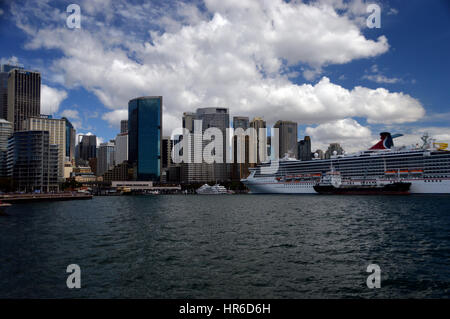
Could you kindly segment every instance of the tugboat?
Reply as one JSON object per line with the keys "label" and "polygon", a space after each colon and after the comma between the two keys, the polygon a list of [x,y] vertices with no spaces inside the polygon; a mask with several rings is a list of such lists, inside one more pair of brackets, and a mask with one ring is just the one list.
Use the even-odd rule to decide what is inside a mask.
{"label": "tugboat", "polygon": [[324,175],[320,182],[313,186],[315,191],[320,194],[333,195],[406,195],[410,194],[410,189],[411,183],[396,181],[382,182],[378,179],[366,181],[359,183],[348,181],[344,182],[339,172],[331,171]]}

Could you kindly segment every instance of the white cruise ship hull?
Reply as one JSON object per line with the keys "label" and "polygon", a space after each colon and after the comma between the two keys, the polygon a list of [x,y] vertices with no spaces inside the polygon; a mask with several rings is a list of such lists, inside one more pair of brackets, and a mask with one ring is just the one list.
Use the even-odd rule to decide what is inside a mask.
{"label": "white cruise ship hull", "polygon": [[[303,182],[280,182],[273,178],[251,178],[243,180],[243,182],[249,189],[251,194],[312,194],[316,193],[313,187],[314,183],[313,181]],[[450,178],[436,178],[432,179],[401,179],[401,181],[407,182],[411,182],[411,186],[410,190],[411,194],[450,194]]]}

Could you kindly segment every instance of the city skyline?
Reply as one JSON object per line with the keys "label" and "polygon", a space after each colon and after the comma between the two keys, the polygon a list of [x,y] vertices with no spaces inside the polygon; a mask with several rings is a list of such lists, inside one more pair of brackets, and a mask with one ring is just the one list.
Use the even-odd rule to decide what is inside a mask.
{"label": "city skyline", "polygon": [[[95,3],[81,2],[82,29],[69,29],[65,24],[66,3],[28,5],[19,1],[2,8],[1,25],[6,34],[2,39],[2,62],[12,61],[23,65],[28,69],[38,69],[42,75],[42,113],[68,117],[80,134],[92,133],[99,137],[99,144],[115,137],[121,120],[126,118],[126,102],[134,96],[161,95],[165,97],[165,136],[175,127],[180,127],[182,113],[201,107],[225,107],[230,109],[230,116],[264,117],[269,127],[277,120],[294,120],[299,123],[298,136],[311,135],[314,150],[332,142],[341,142],[346,149],[364,149],[377,139],[378,132],[384,130],[405,133],[397,144],[415,144],[425,130],[439,139],[450,139],[449,129],[445,126],[449,116],[446,111],[449,94],[445,88],[449,76],[439,71],[450,62],[440,56],[448,51],[448,8],[441,0],[424,6],[415,0],[405,7],[395,2],[381,3],[381,29],[369,29],[362,22],[367,16],[364,1],[352,1],[340,8],[330,6],[332,2],[284,3],[276,1],[264,11],[277,23],[288,22],[287,27],[293,28],[292,37],[283,38],[279,29],[267,29],[261,7],[255,4],[250,22],[242,22],[239,17],[246,6],[220,5],[215,1],[187,3],[182,2],[152,3],[152,11],[146,4],[122,5],[122,12],[113,6],[106,11]],[[302,24],[292,22],[288,15],[291,11],[300,16],[313,12],[325,25],[316,32],[319,39],[330,31],[338,43],[322,49],[311,36],[301,41],[297,36],[305,29]],[[221,51],[228,38],[240,35],[250,47],[266,48],[269,44],[264,38],[256,39],[240,30],[246,27],[254,31],[256,26],[275,35],[274,50],[250,52],[259,59],[251,59],[241,50],[231,46]],[[341,60],[320,52],[326,49],[333,53],[344,39],[356,43],[354,48],[345,52]],[[117,48],[113,39],[106,38],[112,32],[125,33],[135,31],[134,36]],[[171,64],[184,66],[174,87],[170,84],[175,74],[165,71]],[[172,20],[172,25],[165,23],[121,23],[125,15],[134,21],[147,21],[150,15],[158,21]],[[196,62],[183,44],[194,44],[200,60]],[[433,12],[434,18],[427,17],[418,27],[413,21],[426,12]],[[82,52],[91,42],[92,61],[83,56]],[[41,14],[51,7],[62,14],[57,16]],[[199,31],[206,31],[207,39],[196,43]],[[330,29],[332,22],[342,27],[342,34]],[[430,51],[423,46],[432,39],[437,39]],[[100,72],[91,75],[88,63],[96,66]],[[315,54],[307,54],[299,49],[301,43]],[[152,60],[159,49],[162,53],[157,65]],[[80,48],[70,48],[73,40],[80,42]],[[198,71],[205,69],[203,82],[198,76]],[[177,42],[173,45],[164,40],[163,35]],[[335,17],[330,16],[325,6],[337,13]],[[274,9],[279,9],[282,14],[273,17]],[[103,27],[94,27],[94,21],[100,21]],[[405,36],[415,31],[415,39]],[[169,8],[173,9],[171,15],[163,13]],[[22,21],[24,16],[34,17],[28,21]],[[208,48],[207,43],[215,43],[216,47]],[[150,74],[158,74],[158,82],[154,79]],[[190,38],[183,38],[182,29]],[[260,93],[271,98],[261,99]],[[137,48],[145,44],[148,50]],[[338,129],[344,133],[332,135]],[[177,51],[186,53],[180,56]]]}
{"label": "city skyline", "polygon": [[19,299],[31,300],[34,308],[46,300],[76,300],[76,312],[85,299],[147,300],[150,312],[178,318],[267,317],[279,318],[299,317],[305,300],[346,300],[342,310],[349,313],[349,300],[370,300],[371,309],[376,301],[438,299],[449,298],[450,224],[450,58],[450,0],[77,0],[0,0],[0,261],[0,297],[17,309]]}

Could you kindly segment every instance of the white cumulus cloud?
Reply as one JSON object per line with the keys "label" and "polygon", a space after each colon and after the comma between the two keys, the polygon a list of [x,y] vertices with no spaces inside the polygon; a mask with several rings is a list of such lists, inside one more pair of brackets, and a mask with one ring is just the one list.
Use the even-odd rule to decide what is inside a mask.
{"label": "white cumulus cloud", "polygon": [[79,112],[77,110],[69,109],[65,109],[62,113],[61,111],[61,116],[70,119],[80,119]]}
{"label": "white cumulus cloud", "polygon": [[41,87],[41,114],[52,114],[58,111],[60,104],[63,100],[67,98],[67,92],[64,90],[60,90],[50,87],[46,85],[42,84]]}
{"label": "white cumulus cloud", "polygon": [[[300,68],[308,79],[318,78],[326,65],[347,63],[357,59],[374,57],[389,51],[387,37],[381,36],[374,40],[365,37],[356,18],[363,14],[364,1],[323,1],[304,3],[296,1],[286,2],[281,0],[261,1],[241,1],[205,0],[206,12],[200,12],[195,5],[184,4],[173,12],[182,20],[173,19],[166,9],[165,30],[148,30],[158,10],[145,3],[132,5],[120,0],[111,1],[106,8],[100,1],[91,1],[83,18],[83,28],[74,31],[60,26],[51,18],[47,26],[33,25],[26,16],[36,15],[37,19],[46,16],[38,13],[38,7],[32,11],[12,6],[12,12],[17,20],[17,25],[29,35],[28,49],[56,49],[63,55],[53,61],[52,69],[69,89],[80,86],[94,93],[105,106],[112,110],[101,117],[115,128],[121,119],[126,118],[126,107],[131,98],[146,95],[162,95],[164,99],[163,127],[166,135],[173,128],[181,125],[181,116],[184,111],[193,111],[199,107],[228,107],[233,115],[262,116],[271,124],[280,119],[289,119],[308,124],[323,123],[348,117],[365,117],[369,123],[402,123],[415,121],[425,114],[420,102],[407,94],[379,88],[375,90],[359,86],[348,89],[332,83],[329,78],[323,77],[315,84],[300,84],[290,81],[289,74]],[[119,28],[111,21],[120,21],[126,17],[126,27]]]}
{"label": "white cumulus cloud", "polygon": [[120,125],[120,121],[128,119],[128,110],[126,109],[119,109],[121,110],[116,110],[103,114],[102,119],[108,122],[110,126],[118,128]]}
{"label": "white cumulus cloud", "polygon": [[361,125],[356,120],[349,118],[333,121],[321,124],[315,127],[306,127],[306,135],[311,136],[312,142],[313,150],[319,148],[325,151],[330,143],[340,143],[343,147],[345,151],[350,152],[366,149],[372,145],[374,140],[374,137],[370,129]]}

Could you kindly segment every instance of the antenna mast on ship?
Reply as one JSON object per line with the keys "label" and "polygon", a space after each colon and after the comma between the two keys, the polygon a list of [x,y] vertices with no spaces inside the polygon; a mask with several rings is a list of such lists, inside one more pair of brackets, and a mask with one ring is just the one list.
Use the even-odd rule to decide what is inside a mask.
{"label": "antenna mast on ship", "polygon": [[430,137],[428,133],[426,131],[423,136],[422,135],[421,139],[423,143],[423,146],[422,144],[421,149],[426,149],[430,148],[430,144],[429,141]]}

